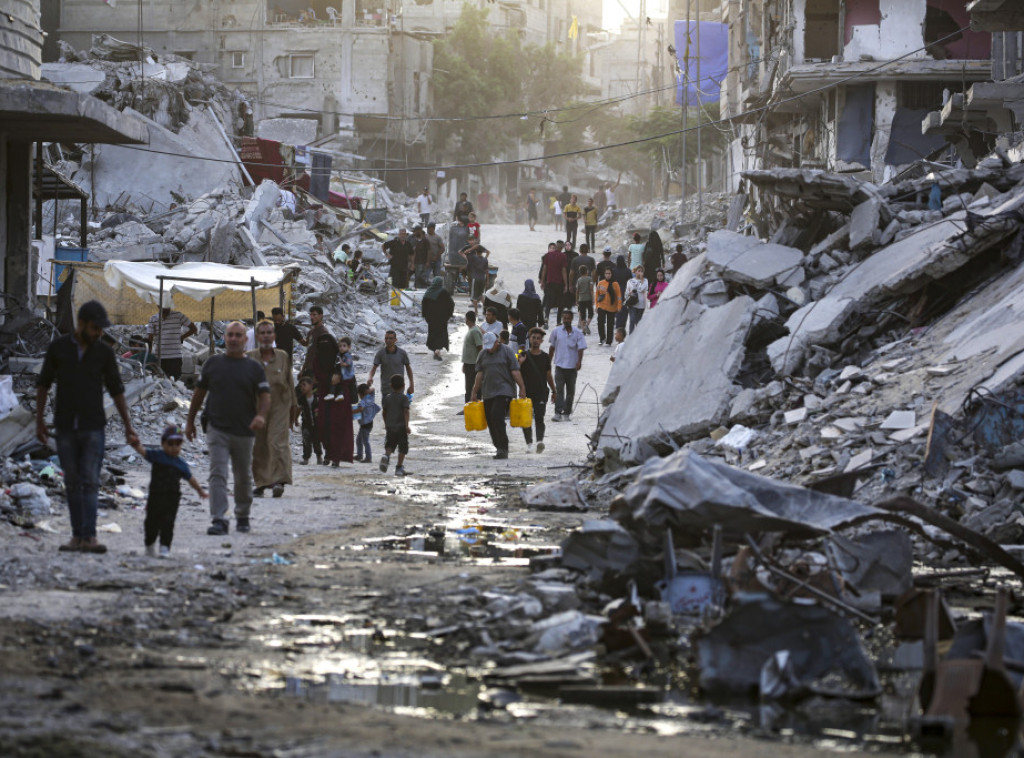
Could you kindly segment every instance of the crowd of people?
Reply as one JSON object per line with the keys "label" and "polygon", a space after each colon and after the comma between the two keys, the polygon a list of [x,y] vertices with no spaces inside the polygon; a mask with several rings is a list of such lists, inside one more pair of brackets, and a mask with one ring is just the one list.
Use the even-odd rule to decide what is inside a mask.
{"label": "crowd of people", "polygon": [[[310,329],[304,334],[276,307],[267,321],[260,312],[251,328],[234,321],[224,330],[225,351],[204,362],[183,428],[167,427],[157,447],[142,447],[131,421],[113,351],[100,338],[109,323],[103,304],[93,301],[81,306],[74,333],[58,338],[49,346],[37,384],[37,437],[45,443],[49,435],[44,416],[50,386],[58,385],[53,422],[57,449],[63,469],[73,538],[60,549],[73,552],[105,552],[96,538],[96,517],[105,425],[102,394],[105,388],[124,422],[126,439],[152,466],[144,540],[147,554],[169,554],[182,481],[210,500],[210,536],[229,533],[228,475],[233,479],[235,531],[249,532],[253,499],[268,491],[278,498],[293,481],[290,430],[301,430],[301,465],[373,462],[371,435],[377,415],[383,419],[384,439],[379,469],[386,472],[396,454],[395,475],[405,475],[415,377],[408,353],[398,345],[398,333],[388,329],[364,383],[357,383],[351,338],[334,336],[324,322],[323,309],[315,304],[309,309]],[[605,247],[599,260],[592,253],[596,206],[592,198],[582,207],[573,194],[562,207],[567,239],[550,243],[540,260],[537,277],[526,279],[519,297],[489,282],[489,252],[481,243],[481,227],[464,192],[454,210],[454,224],[447,245],[430,219],[432,200],[426,190],[417,201],[424,226],[416,226],[411,240],[405,228],[384,245],[393,287],[423,286],[421,312],[427,324],[426,346],[437,361],[451,348],[450,328],[460,276],[464,276],[471,309],[465,312],[461,356],[466,403],[482,400],[496,459],[509,457],[506,421],[513,398],[530,399],[533,419],[522,431],[529,452],[543,453],[548,402],[554,405],[551,422],[571,422],[578,379],[595,317],[599,346],[621,346],[649,310],[657,307],[667,285],[664,247],[657,232],[634,234],[625,254],[612,259],[612,247]],[[183,314],[164,308],[150,320],[146,333],[160,367],[171,377],[181,375],[181,343],[197,329]],[[197,420],[205,432],[210,466],[208,494],[180,457],[183,442],[197,439]],[[295,345],[307,346],[302,366],[293,369]],[[670,258],[673,272],[686,261],[680,246]],[[576,246],[579,220],[583,219],[585,241]],[[614,195],[599,193],[613,207]]]}

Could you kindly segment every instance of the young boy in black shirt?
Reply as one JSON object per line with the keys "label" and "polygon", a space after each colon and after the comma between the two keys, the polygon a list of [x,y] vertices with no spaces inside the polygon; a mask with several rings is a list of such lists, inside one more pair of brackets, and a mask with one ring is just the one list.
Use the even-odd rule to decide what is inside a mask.
{"label": "young boy in black shirt", "polygon": [[203,499],[208,495],[180,456],[184,435],[178,426],[167,426],[161,435],[161,448],[145,448],[138,442],[132,446],[152,465],[144,528],[144,538],[147,556],[156,557],[156,541],[160,540],[159,556],[164,558],[169,555],[177,512],[180,502],[180,480],[186,480]]}
{"label": "young boy in black shirt", "polygon": [[395,471],[395,476],[405,476],[404,461],[409,449],[408,436],[410,432],[409,420],[410,416],[410,403],[408,395],[404,391],[404,376],[394,373],[389,382],[391,390],[382,400],[382,413],[385,425],[385,452],[380,461],[380,471],[387,472],[391,454],[397,449],[399,454]]}

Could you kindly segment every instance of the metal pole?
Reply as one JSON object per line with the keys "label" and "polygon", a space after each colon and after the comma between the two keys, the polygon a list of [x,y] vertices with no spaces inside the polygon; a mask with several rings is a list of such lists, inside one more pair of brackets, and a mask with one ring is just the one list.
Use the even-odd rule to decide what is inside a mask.
{"label": "metal pole", "polygon": [[209,336],[210,356],[212,357],[215,353],[214,319],[215,311],[215,297],[211,297],[210,319],[209,324]]}
{"label": "metal pole", "polygon": [[252,277],[250,281],[252,307],[253,327],[255,331],[257,320],[257,300],[256,289],[258,282]]}
{"label": "metal pole", "polygon": [[87,235],[88,231],[87,227],[88,219],[88,213],[87,198],[81,198],[80,203],[80,247],[84,249],[87,248]]}
{"label": "metal pole", "polygon": [[43,160],[43,147],[42,142],[36,142],[36,177],[35,196],[36,200],[35,217],[36,223],[35,238],[39,240],[43,238],[42,216],[43,194],[42,196]]}
{"label": "metal pole", "polygon": [[680,183],[681,187],[681,222],[685,223],[687,219],[686,196],[687,150],[688,92],[689,81],[688,77],[689,59],[690,19],[691,0],[686,1],[686,42],[683,52],[683,82],[681,103],[682,113],[682,159]]}
{"label": "metal pole", "polygon": [[157,357],[158,367],[162,359],[162,344],[163,318],[162,314],[163,306],[164,280],[162,276],[158,277],[160,284],[158,306],[158,329],[156,350],[153,350]]}
{"label": "metal pole", "polygon": [[702,95],[703,83],[701,79],[701,47],[700,43],[701,31],[700,14],[698,5],[697,24],[697,46],[696,67],[698,111],[697,128],[697,193],[698,201],[697,224],[699,229],[702,223],[703,189],[703,178],[701,132],[701,126],[704,114]]}

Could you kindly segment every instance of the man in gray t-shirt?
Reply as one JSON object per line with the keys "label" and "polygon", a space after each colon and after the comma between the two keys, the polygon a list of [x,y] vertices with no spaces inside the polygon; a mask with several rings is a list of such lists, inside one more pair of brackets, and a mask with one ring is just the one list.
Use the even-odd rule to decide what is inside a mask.
{"label": "man in gray t-shirt", "polygon": [[485,333],[483,340],[483,348],[476,361],[476,377],[471,399],[474,401],[482,398],[490,436],[497,451],[494,459],[507,459],[509,443],[505,423],[511,401],[515,395],[518,386],[518,398],[526,398],[526,391],[521,375],[518,361],[510,347],[501,343],[494,333]]}
{"label": "man in gray t-shirt", "polygon": [[373,379],[379,367],[381,372],[380,380],[381,384],[381,399],[391,391],[390,384],[391,376],[405,372],[408,378],[407,391],[410,395],[414,393],[414,379],[410,361],[407,352],[397,346],[397,333],[393,330],[388,330],[385,334],[385,347],[380,349],[374,356],[373,364],[366,383],[372,386]]}

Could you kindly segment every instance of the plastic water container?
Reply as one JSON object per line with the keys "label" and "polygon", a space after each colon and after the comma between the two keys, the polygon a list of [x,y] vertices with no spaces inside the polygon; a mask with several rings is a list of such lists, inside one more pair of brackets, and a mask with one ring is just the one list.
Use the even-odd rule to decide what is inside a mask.
{"label": "plastic water container", "polygon": [[512,427],[525,428],[531,427],[532,423],[532,401],[530,398],[520,399],[512,399],[510,406],[510,423]]}
{"label": "plastic water container", "polygon": [[487,424],[483,402],[478,401],[467,403],[464,408],[464,418],[466,431],[482,431],[487,429]]}

